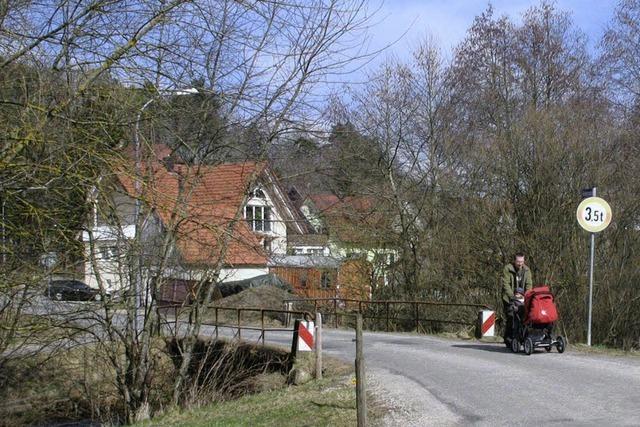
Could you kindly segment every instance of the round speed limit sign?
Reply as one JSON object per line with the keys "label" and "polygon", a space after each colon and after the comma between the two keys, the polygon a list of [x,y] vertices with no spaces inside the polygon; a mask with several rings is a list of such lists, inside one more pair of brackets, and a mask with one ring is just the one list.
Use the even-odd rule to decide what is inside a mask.
{"label": "round speed limit sign", "polygon": [[612,212],[610,206],[604,199],[597,197],[590,197],[583,200],[578,207],[577,212],[577,218],[580,225],[583,228],[587,231],[594,233],[602,231],[610,224],[612,217]]}

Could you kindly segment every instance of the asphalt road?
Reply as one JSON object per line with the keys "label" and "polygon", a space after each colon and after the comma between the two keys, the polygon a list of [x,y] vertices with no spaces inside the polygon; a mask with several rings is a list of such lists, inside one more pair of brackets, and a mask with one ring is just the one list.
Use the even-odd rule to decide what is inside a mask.
{"label": "asphalt road", "polygon": [[[436,337],[405,334],[365,333],[365,362],[371,390],[394,409],[386,421],[390,425],[414,426],[443,425],[467,425],[490,426],[499,425],[640,426],[640,357],[629,357],[590,355],[569,350],[562,354],[538,350],[530,356],[512,353],[500,344],[445,339]],[[325,329],[323,346],[326,354],[351,362],[355,356],[354,332]],[[283,333],[267,333],[267,342],[290,347],[290,337]],[[244,331],[242,337],[257,341],[256,336]]]}

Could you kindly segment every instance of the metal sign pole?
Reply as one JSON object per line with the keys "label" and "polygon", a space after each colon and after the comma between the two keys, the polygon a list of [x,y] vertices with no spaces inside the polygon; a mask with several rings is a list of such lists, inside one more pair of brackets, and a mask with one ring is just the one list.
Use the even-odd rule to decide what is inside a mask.
{"label": "metal sign pole", "polygon": [[587,332],[587,345],[591,347],[592,329],[593,284],[594,280],[595,248],[595,234],[607,228],[612,219],[612,210],[608,203],[603,199],[596,196],[596,187],[582,190],[583,201],[579,204],[576,214],[578,222],[582,228],[590,233],[590,254],[589,277],[589,290]]}
{"label": "metal sign pole", "polygon": [[587,344],[589,346],[591,346],[591,337],[592,333],[591,329],[592,321],[592,314],[593,292],[594,263],[595,247],[595,233],[591,233],[590,240],[590,257],[589,280],[589,291],[588,314],[588,321]]}
{"label": "metal sign pole", "polygon": [[[593,293],[593,283],[594,269],[595,247],[595,234],[596,233],[592,232],[590,238],[590,257],[589,280],[589,292],[588,315],[588,322],[587,341],[587,345],[591,347],[591,337],[592,333],[591,329],[592,325],[592,315]],[[592,187],[592,192],[591,196],[596,198],[597,194],[597,187]]]}

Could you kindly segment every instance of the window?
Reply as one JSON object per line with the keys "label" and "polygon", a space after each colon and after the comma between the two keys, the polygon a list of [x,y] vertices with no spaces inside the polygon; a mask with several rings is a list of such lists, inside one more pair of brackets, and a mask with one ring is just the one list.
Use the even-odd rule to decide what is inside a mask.
{"label": "window", "polygon": [[266,206],[247,205],[245,208],[245,218],[250,227],[253,231],[270,232],[271,230],[271,208]]}
{"label": "window", "polygon": [[321,273],[321,287],[324,289],[330,288],[331,286],[331,277],[329,272],[325,271]]}
{"label": "window", "polygon": [[292,254],[295,255],[320,255],[320,256],[324,255],[324,249],[321,247],[298,247],[292,249]]}
{"label": "window", "polygon": [[102,246],[99,248],[100,254],[100,258],[107,260],[108,259],[113,259],[117,257],[118,253],[117,247],[113,246]]}

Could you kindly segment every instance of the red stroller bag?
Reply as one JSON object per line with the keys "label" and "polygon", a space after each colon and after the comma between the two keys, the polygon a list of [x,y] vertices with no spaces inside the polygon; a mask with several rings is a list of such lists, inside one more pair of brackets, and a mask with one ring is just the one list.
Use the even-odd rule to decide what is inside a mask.
{"label": "red stroller bag", "polygon": [[557,310],[554,301],[553,295],[550,291],[548,286],[542,286],[540,287],[536,287],[526,292],[525,297],[525,304],[526,322],[533,324],[545,324],[555,322],[558,318]]}

